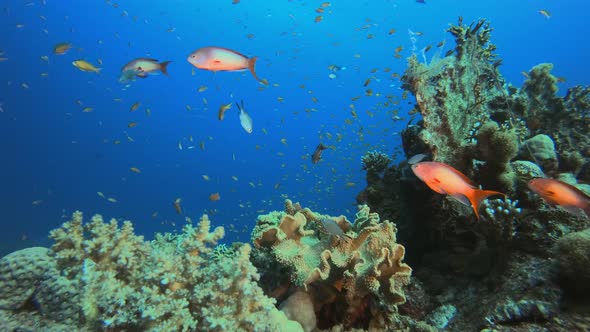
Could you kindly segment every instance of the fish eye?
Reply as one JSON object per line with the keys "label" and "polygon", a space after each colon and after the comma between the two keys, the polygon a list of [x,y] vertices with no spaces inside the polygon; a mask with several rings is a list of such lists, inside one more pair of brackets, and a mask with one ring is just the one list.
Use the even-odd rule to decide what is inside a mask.
{"label": "fish eye", "polygon": [[138,65],[137,70],[142,70],[142,68],[143,67],[139,66]]}
{"label": "fish eye", "polygon": [[191,58],[195,58],[195,55],[191,55]]}

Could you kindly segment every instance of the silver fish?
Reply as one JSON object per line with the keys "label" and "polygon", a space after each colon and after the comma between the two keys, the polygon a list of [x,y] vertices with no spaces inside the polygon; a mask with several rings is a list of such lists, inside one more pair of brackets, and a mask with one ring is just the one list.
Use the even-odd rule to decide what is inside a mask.
{"label": "silver fish", "polygon": [[247,133],[251,133],[253,132],[253,128],[252,121],[251,117],[245,112],[244,107],[243,101],[242,99],[241,104],[237,103],[236,104],[240,112],[239,116],[240,120],[240,123],[243,128]]}

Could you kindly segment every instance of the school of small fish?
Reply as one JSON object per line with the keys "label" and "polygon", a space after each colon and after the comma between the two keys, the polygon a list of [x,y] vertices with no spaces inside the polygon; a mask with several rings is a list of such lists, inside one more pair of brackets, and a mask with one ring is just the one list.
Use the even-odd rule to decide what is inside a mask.
{"label": "school of small fish", "polygon": [[[358,60],[367,58],[368,52],[360,49],[350,54],[348,62],[341,60],[336,63],[327,62],[321,67],[323,79],[338,85],[341,77],[359,75],[357,93],[347,100],[342,112],[327,109],[324,100],[313,88],[315,78],[307,77],[294,88],[304,93],[307,106],[300,109],[288,109],[295,98],[290,92],[273,96],[268,110],[261,110],[260,105],[249,100],[247,105],[232,93],[222,101],[212,101],[215,93],[223,90],[212,76],[199,79],[191,89],[197,98],[183,102],[179,108],[201,121],[204,116],[216,117],[206,112],[211,105],[219,105],[216,124],[222,130],[239,121],[243,137],[249,139],[257,136],[270,137],[295,120],[310,120],[315,113],[329,113],[331,118],[347,115],[342,121],[312,129],[304,134],[314,137],[313,141],[305,140],[303,136],[285,135],[273,143],[262,140],[252,144],[252,153],[263,151],[271,152],[278,161],[276,167],[293,170],[265,183],[260,179],[243,179],[243,176],[225,175],[236,185],[230,192],[239,192],[238,185],[244,185],[253,191],[268,186],[278,191],[288,181],[304,182],[306,176],[311,176],[315,182],[310,187],[314,192],[332,194],[339,189],[351,189],[357,186],[354,176],[341,172],[337,165],[340,161],[355,162],[345,155],[350,148],[366,150],[387,144],[387,139],[370,143],[364,138],[378,134],[389,137],[400,134],[387,129],[380,131],[375,124],[366,125],[364,121],[386,113],[386,118],[395,121],[405,121],[416,114],[402,113],[403,107],[411,104],[406,91],[399,94],[390,91],[400,86],[401,74],[392,67],[361,68]],[[72,72],[92,78],[108,76],[123,87],[122,92],[145,83],[161,83],[163,90],[176,74],[170,75],[169,69],[185,70],[187,75],[198,76],[200,71],[219,72],[246,72],[247,80],[239,84],[250,84],[259,91],[283,91],[280,83],[260,77],[257,70],[280,72],[270,65],[272,56],[290,56],[296,59],[299,48],[289,55],[282,49],[251,57],[248,49],[234,50],[230,45],[208,46],[187,45],[181,61],[155,58],[165,54],[153,55],[135,51],[135,42],[125,41],[123,35],[117,32],[110,36],[99,36],[98,45],[108,43],[110,38],[126,42],[129,48],[122,63],[114,64],[105,57],[89,56],[85,48],[91,48],[74,38],[54,39],[46,51],[34,57],[45,66],[66,58]],[[477,189],[469,179],[448,165],[415,159],[411,162],[414,173],[434,191],[448,195],[473,208],[475,216],[479,218],[478,208],[482,200],[491,195],[504,195],[498,192]],[[115,89],[108,88],[109,98],[121,106],[132,117],[120,124],[120,135],[102,141],[116,146],[135,143],[144,128],[153,126],[145,117],[157,117],[163,114],[149,102],[115,95]],[[588,197],[560,182],[539,180],[530,182],[528,186],[551,204],[588,213]],[[354,27],[360,38],[373,42],[386,39],[391,57],[402,60],[410,54],[410,47],[399,40],[400,30],[389,26],[382,29],[378,26],[383,23],[367,19]],[[184,133],[181,138],[176,137],[170,145],[179,153],[186,153],[190,150],[208,152],[216,142],[215,136],[197,137]],[[338,14],[338,8],[330,2],[321,2],[309,10],[308,22],[317,27],[327,24]],[[72,109],[65,114],[70,118],[80,111],[86,117],[96,117],[104,110],[94,102],[78,97]],[[152,170],[148,165],[132,165],[122,166],[125,181],[148,176]],[[452,55],[454,50],[447,48],[444,41],[435,41],[421,47],[422,54],[435,52],[442,57]],[[131,11],[122,10],[119,4],[106,0],[107,5],[119,11],[121,18],[149,25],[152,21],[134,16]],[[299,15],[286,13],[292,25],[292,31],[283,31],[280,36],[298,38],[303,35],[297,30]],[[161,30],[179,41],[183,41],[179,28],[170,24]],[[179,197],[171,201],[177,215],[184,215],[183,199]],[[290,119],[281,113],[279,123],[266,120],[271,116],[262,112],[288,113],[296,119]],[[212,184],[220,180],[219,174],[201,174],[201,180]],[[221,200],[221,192],[211,190],[203,199],[213,202]],[[320,168],[324,168],[334,175],[333,179],[325,179],[313,173]],[[13,84],[23,90],[35,90],[35,85],[20,81]],[[110,203],[119,203],[118,199],[97,191],[99,198]],[[262,39],[261,34],[245,31],[242,36],[248,40]],[[13,56],[0,49],[0,63],[9,63]],[[240,197],[239,208],[251,208],[255,202]],[[231,162],[238,162],[245,151],[231,151]],[[548,19],[553,17],[547,9],[541,9],[532,13]],[[287,159],[300,150],[296,157],[303,162],[295,167]],[[413,38],[426,38],[424,31],[410,31]],[[55,73],[47,70],[40,73],[41,77],[51,79]],[[359,106],[368,100],[377,100],[374,107]],[[25,31],[29,25],[18,23],[12,27]],[[32,206],[47,204],[47,200],[35,199]],[[270,198],[262,202],[270,208],[275,202]],[[223,191],[224,203],[232,195]],[[233,5],[244,5],[238,0],[231,0]],[[336,48],[341,42],[331,36]],[[415,0],[422,5],[427,5],[425,0]],[[171,211],[169,197],[165,206]],[[0,102],[0,114],[6,111]],[[50,31],[44,28],[42,32],[48,36]],[[50,17],[41,15],[40,19],[44,21]],[[523,77],[528,78],[528,72],[522,72]],[[157,211],[152,214],[154,218],[159,215]],[[111,69],[117,71],[113,78]]]}

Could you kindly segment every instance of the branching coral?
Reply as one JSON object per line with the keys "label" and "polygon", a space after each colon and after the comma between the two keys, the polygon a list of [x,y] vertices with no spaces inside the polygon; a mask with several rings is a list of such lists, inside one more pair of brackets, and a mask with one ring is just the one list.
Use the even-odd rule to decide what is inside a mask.
{"label": "branching coral", "polygon": [[363,169],[369,171],[367,172],[381,173],[385,171],[392,160],[387,154],[377,151],[368,151],[361,157],[361,161],[363,165]]}
{"label": "branching coral", "polygon": [[[274,299],[267,298],[257,284],[259,274],[249,261],[250,247],[245,245],[212,259],[214,247],[224,234],[223,227],[218,227],[211,233],[209,220],[205,214],[195,228],[190,224],[185,225],[181,234],[157,234],[155,240],[150,243],[135,235],[131,222],[124,222],[120,228],[115,220],[105,224],[100,216],[94,216],[90,223],[84,225],[81,212],[75,212],[71,221],[51,232],[51,236],[56,242],[46,257],[49,264],[41,276],[31,275],[33,281],[25,288],[34,290],[32,300],[48,320],[64,323],[77,330],[104,330],[179,331],[195,330],[224,331],[278,330],[284,326],[291,326],[294,331],[301,330],[300,326],[288,320],[274,305]],[[21,304],[15,309],[23,309]]]}

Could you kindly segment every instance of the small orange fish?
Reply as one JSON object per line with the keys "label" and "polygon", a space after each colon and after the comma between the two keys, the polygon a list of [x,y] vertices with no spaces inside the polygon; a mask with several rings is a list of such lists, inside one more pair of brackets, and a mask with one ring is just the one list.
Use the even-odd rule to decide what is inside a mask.
{"label": "small orange fish", "polygon": [[65,54],[68,50],[72,48],[72,45],[69,43],[60,43],[54,46],[54,54],[61,55]]}
{"label": "small orange fish", "polygon": [[540,195],[546,202],[552,206],[558,205],[570,212],[577,215],[581,215],[579,209],[583,210],[587,217],[590,219],[590,196],[573,186],[558,180],[546,178],[537,178],[529,181],[528,186],[532,191]]}
{"label": "small orange fish", "polygon": [[220,196],[219,192],[215,193],[210,194],[209,199],[209,200],[213,201],[217,201],[220,200]]}
{"label": "small orange fish", "polygon": [[195,51],[188,56],[187,61],[195,67],[201,69],[213,71],[239,71],[248,69],[257,81],[262,82],[255,72],[255,65],[258,57],[249,58],[241,53],[226,48],[218,47],[204,47]]}
{"label": "small orange fish", "polygon": [[431,162],[427,161],[413,164],[411,167],[414,174],[430,188],[437,193],[449,195],[464,204],[472,206],[476,216],[479,220],[479,206],[483,200],[492,195],[505,195],[496,191],[477,189],[475,185],[463,174],[454,168],[446,164],[438,162]]}
{"label": "small orange fish", "polygon": [[176,211],[179,215],[182,215],[183,211],[181,205],[182,198],[176,198],[173,204]]}

